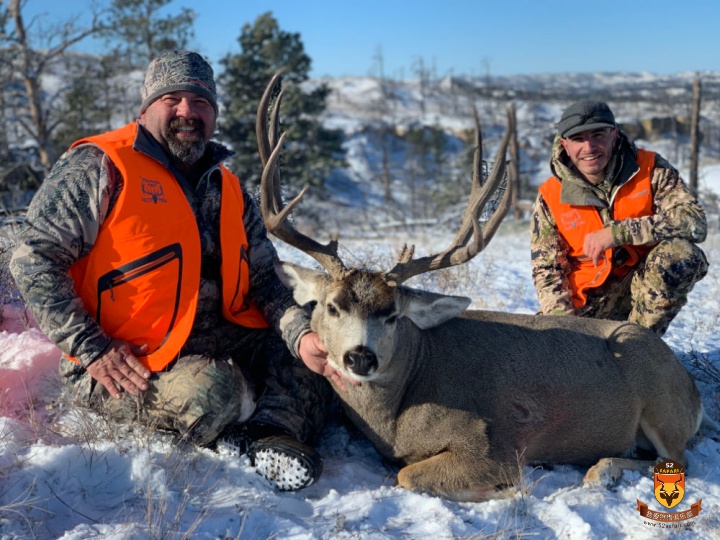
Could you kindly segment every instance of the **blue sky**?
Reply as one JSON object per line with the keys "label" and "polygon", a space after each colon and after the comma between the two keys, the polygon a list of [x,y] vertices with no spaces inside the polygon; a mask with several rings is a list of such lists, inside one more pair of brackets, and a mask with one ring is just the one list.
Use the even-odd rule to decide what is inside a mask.
{"label": "blue sky", "polygon": [[[608,0],[593,2],[585,0],[287,0],[173,0],[169,11],[188,6],[197,12],[193,47],[215,63],[225,54],[240,52],[237,41],[242,25],[271,10],[283,30],[300,33],[306,51],[313,61],[311,76],[378,75],[377,59],[381,51],[386,76],[411,79],[420,65],[440,76],[448,74],[495,75],[571,72],[644,71],[663,74],[690,71],[720,70],[720,0]],[[79,15],[79,21],[92,0],[26,0],[27,15],[43,13],[48,19],[67,20],[69,15]]]}

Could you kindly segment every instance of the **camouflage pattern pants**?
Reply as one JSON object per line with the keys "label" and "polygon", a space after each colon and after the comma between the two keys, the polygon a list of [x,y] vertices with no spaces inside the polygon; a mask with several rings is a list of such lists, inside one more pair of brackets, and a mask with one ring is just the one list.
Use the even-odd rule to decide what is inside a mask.
{"label": "camouflage pattern pants", "polygon": [[177,359],[165,371],[153,373],[149,381],[150,388],[140,396],[125,394],[118,400],[111,397],[104,386],[93,380],[81,366],[65,359],[61,361],[60,374],[77,401],[98,410],[103,410],[120,423],[140,422],[155,428],[173,430],[200,445],[206,445],[215,440],[225,427],[249,420],[283,427],[303,442],[310,442],[324,424],[332,393],[330,386],[324,378],[308,370],[302,362],[291,355],[284,342],[273,331],[249,329],[227,323],[209,333],[190,338]]}
{"label": "camouflage pattern pants", "polygon": [[651,329],[661,336],[666,332],[670,323],[687,302],[687,297],[694,285],[706,275],[708,270],[708,262],[704,253],[698,246],[686,240],[672,239],[662,241],[650,251],[646,259],[633,268],[628,274],[621,279],[611,277],[600,287],[589,291],[587,304],[577,311],[578,316],[616,320],[627,320]]}

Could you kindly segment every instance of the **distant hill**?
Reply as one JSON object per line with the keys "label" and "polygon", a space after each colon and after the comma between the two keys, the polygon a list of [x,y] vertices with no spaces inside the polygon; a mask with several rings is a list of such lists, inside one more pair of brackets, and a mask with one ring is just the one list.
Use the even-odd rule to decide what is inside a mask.
{"label": "distant hill", "polygon": [[[506,109],[512,103],[516,110],[522,176],[530,188],[524,197],[534,198],[533,188],[549,175],[548,161],[556,123],[565,107],[577,99],[598,98],[609,103],[622,127],[639,145],[659,152],[682,171],[687,168],[689,152],[689,120],[692,103],[692,84],[697,75],[701,77],[703,97],[700,129],[702,133],[701,166],[720,162],[720,111],[717,98],[720,94],[720,72],[656,75],[645,73],[577,73],[468,78],[457,77],[431,81],[397,81],[358,77],[328,78],[309,81],[308,85],[326,83],[332,90],[323,120],[326,126],[343,130],[349,167],[333,176],[326,184],[337,206],[358,208],[356,212],[335,212],[332,219],[371,219],[371,230],[380,222],[389,222],[408,215],[412,179],[406,168],[409,155],[407,145],[395,146],[390,162],[395,204],[389,209],[383,197],[383,177],[386,170],[378,147],[379,133],[389,131],[400,139],[411,130],[423,127],[441,129],[448,137],[447,151],[453,167],[459,167],[464,143],[472,126],[471,106],[477,107],[482,125],[486,158],[492,159],[498,142],[504,130]],[[450,207],[446,212],[457,213],[456,207]],[[444,220],[443,215],[433,215],[437,219]]]}

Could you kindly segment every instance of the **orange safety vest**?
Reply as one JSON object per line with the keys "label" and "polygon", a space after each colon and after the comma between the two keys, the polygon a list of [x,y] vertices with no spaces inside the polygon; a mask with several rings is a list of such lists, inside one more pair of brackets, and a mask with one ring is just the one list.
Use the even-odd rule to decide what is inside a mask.
{"label": "orange safety vest", "polygon": [[[113,209],[101,225],[96,242],[88,255],[72,265],[69,272],[75,283],[75,289],[88,311],[108,335],[136,345],[148,344],[148,354],[138,358],[152,372],[161,371],[175,359],[190,334],[197,307],[201,267],[201,250],[199,229],[190,204],[175,177],[155,159],[132,149],[139,125],[132,123],[117,130],[78,141],[72,145],[93,144],[101,148],[118,169],[124,180],[124,184]],[[245,300],[249,287],[248,242],[242,220],[244,205],[238,178],[221,165],[222,195],[220,213],[220,233],[222,293],[222,313],[226,319],[246,327],[263,328],[268,326],[260,311]]]}
{"label": "orange safety vest", "polygon": [[[586,234],[605,228],[600,214],[596,206],[577,206],[561,202],[561,182],[555,177],[550,177],[538,188],[553,215],[559,232],[570,246],[569,258],[571,262],[571,269],[568,276],[572,289],[573,302],[576,308],[582,307],[587,301],[586,293],[588,289],[598,287],[604,283],[612,271],[619,277],[626,275],[634,265],[644,258],[653,246],[624,246],[630,257],[619,266],[612,269],[613,248],[606,249],[604,258],[596,268],[593,263],[583,252],[583,245]],[[654,215],[651,179],[656,153],[639,149],[637,159],[639,169],[634,176],[619,188],[611,204],[613,219],[618,220]]]}

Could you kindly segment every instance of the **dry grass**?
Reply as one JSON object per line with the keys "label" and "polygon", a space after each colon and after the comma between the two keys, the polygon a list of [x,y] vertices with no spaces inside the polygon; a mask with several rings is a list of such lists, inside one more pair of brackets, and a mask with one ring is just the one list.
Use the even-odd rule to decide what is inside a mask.
{"label": "dry grass", "polygon": [[22,474],[28,460],[26,450],[41,439],[47,433],[41,410],[25,384],[25,399],[20,402],[10,401],[7,392],[0,401],[0,417],[11,419],[3,425],[0,431],[0,487],[0,532],[4,529],[3,522],[19,523],[32,539],[41,537],[38,531],[43,519],[37,517],[50,514],[45,508],[47,502],[42,496],[36,479],[29,480]]}
{"label": "dry grass", "polygon": [[[215,487],[211,481],[207,486],[208,479],[212,478],[214,471],[210,469],[201,470],[198,466],[198,454],[191,452],[178,452],[174,450],[163,456],[159,456],[150,464],[144,496],[146,501],[145,516],[147,528],[153,539],[191,539],[195,531],[212,512],[211,499]],[[161,471],[165,478],[165,482],[159,490],[154,484],[154,470]],[[187,524],[183,519],[194,512],[194,517]]]}
{"label": "dry grass", "polygon": [[[51,508],[58,503],[75,514],[79,522],[132,527],[136,530],[143,530],[151,539],[190,539],[211,513],[217,472],[198,451],[175,435],[156,431],[153,425],[119,425],[102,410],[92,410],[79,406],[58,389],[58,398],[44,406],[28,395],[27,404],[15,408],[10,416],[23,426],[22,433],[4,433],[6,440],[0,440],[0,447],[5,446],[3,465],[0,469],[0,482],[4,488],[0,496],[0,537],[5,530],[3,522],[12,523],[12,530],[17,531],[19,526],[28,538],[38,538],[46,534],[39,529],[46,526],[38,516],[45,514],[51,519]],[[27,464],[28,453],[34,444],[49,444],[57,446],[79,447],[82,456],[77,488],[61,491],[46,482],[26,484],[29,478],[22,472]],[[77,499],[93,502],[93,492],[114,478],[105,478],[97,486],[93,482],[98,475],[92,471],[98,466],[127,469],[114,471],[118,477],[143,474],[132,496],[115,509],[103,512],[103,517],[93,517],[94,512],[75,507]],[[6,496],[18,491],[13,486],[22,489],[19,495]],[[6,459],[9,452],[13,459]],[[78,468],[77,460],[72,466]],[[87,470],[87,481],[83,476]]]}
{"label": "dry grass", "polygon": [[[87,452],[88,467],[92,466],[93,459],[101,456],[109,443],[113,444],[120,452],[134,455],[133,460],[143,460],[144,481],[136,491],[132,507],[142,510],[144,527],[152,539],[189,539],[212,511],[210,503],[215,486],[212,479],[216,471],[214,467],[207,467],[207,461],[201,462],[201,457],[196,448],[186,442],[177,434],[160,430],[153,423],[126,425],[116,423],[103,408],[91,409],[78,405],[64,393],[60,400],[62,408],[62,433],[79,442]],[[128,522],[138,521],[139,516],[132,513],[125,517]]]}

